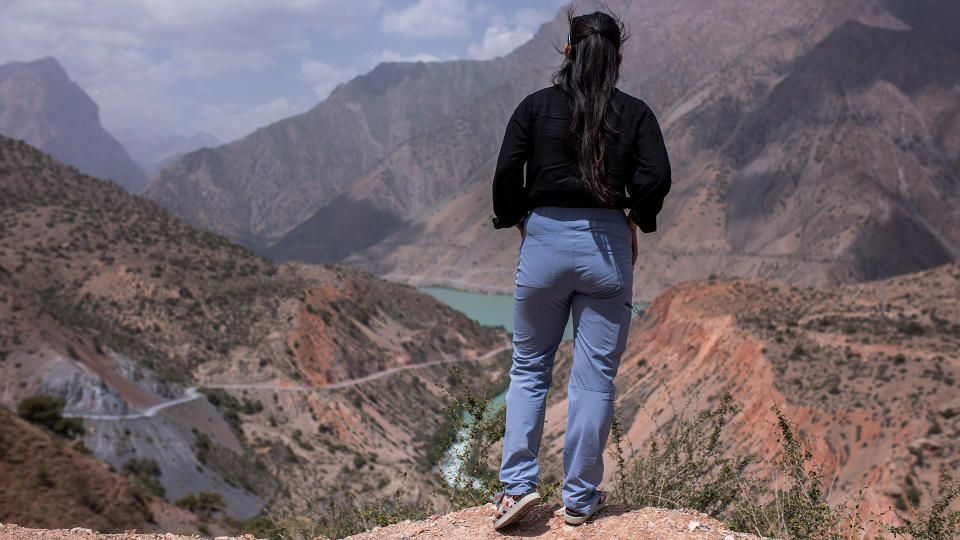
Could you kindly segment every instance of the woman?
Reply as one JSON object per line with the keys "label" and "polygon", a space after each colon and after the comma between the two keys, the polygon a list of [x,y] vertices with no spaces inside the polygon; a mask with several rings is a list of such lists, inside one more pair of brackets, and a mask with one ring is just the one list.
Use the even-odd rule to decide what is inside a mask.
{"label": "woman", "polygon": [[636,228],[646,233],[656,231],[656,216],[671,185],[670,167],[659,124],[650,108],[642,101],[615,88],[622,59],[623,25],[615,16],[600,12],[574,17],[568,12],[569,36],[562,67],[553,77],[553,86],[532,93],[522,100],[508,122],[493,181],[494,227],[519,227],[522,240],[515,287],[513,357],[506,403],[506,427],[500,476],[505,491],[496,497],[495,528],[514,523],[539,502],[537,457],[543,429],[546,395],[551,382],[554,357],[571,310],[574,324],[574,358],[568,389],[569,407],[563,459],[565,478],[562,490],[565,521],[579,525],[606,504],[606,493],[596,489],[603,476],[602,454],[610,429],[615,388],[613,383],[625,345],[632,311],[632,273],[637,257]]}

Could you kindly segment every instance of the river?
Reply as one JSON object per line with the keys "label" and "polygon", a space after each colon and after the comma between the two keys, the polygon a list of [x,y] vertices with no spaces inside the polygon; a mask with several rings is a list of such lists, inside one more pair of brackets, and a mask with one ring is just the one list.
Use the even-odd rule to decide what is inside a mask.
{"label": "river", "polygon": [[[440,301],[463,313],[480,324],[503,327],[508,333],[513,331],[513,296],[509,294],[493,294],[470,292],[442,287],[423,287],[419,289],[429,294]],[[458,434],[457,439],[442,457],[438,469],[446,483],[453,483],[465,450],[466,440],[469,427],[464,427]],[[563,338],[564,340],[573,338],[572,320],[568,319]],[[493,398],[495,406],[504,403],[506,391]],[[633,304],[634,311],[640,313],[648,304]],[[464,420],[469,423],[473,420],[465,415]]]}

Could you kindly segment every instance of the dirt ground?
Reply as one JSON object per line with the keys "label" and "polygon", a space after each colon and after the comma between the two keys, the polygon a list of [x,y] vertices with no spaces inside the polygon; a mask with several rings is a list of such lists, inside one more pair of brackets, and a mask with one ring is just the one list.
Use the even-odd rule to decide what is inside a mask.
{"label": "dirt ground", "polygon": [[[572,539],[705,540],[750,540],[758,537],[726,530],[721,523],[701,513],[683,510],[678,511],[655,508],[640,508],[622,505],[613,505],[599,512],[597,516],[580,526],[571,526],[563,522],[560,505],[545,505],[537,507],[519,522],[500,531],[494,531],[490,517],[493,506],[489,504],[441,516],[434,515],[422,521],[408,521],[351,536],[350,540],[420,539],[473,540],[512,538]],[[82,528],[52,530],[30,529],[11,524],[0,524],[0,540],[182,540],[196,538],[168,533],[143,534],[132,531],[116,534],[101,534]],[[251,534],[237,537],[216,537],[220,540],[255,540]]]}

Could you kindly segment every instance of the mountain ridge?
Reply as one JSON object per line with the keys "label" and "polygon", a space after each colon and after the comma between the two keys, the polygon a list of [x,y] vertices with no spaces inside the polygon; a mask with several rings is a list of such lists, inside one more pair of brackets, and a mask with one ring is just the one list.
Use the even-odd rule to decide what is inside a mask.
{"label": "mountain ridge", "polygon": [[[481,326],[412,287],[393,284],[356,269],[337,265],[275,264],[222,237],[189,227],[155,202],[130,194],[113,182],[87,176],[23,142],[0,136],[0,363],[0,401],[11,408],[24,397],[41,392],[65,398],[67,414],[86,418],[85,446],[118,469],[132,455],[156,459],[169,500],[211,488],[223,494],[229,514],[245,518],[258,513],[261,504],[294,510],[323,494],[315,488],[319,483],[358,482],[371,494],[393,492],[405,471],[409,493],[424,493],[436,481],[426,462],[446,398],[440,389],[455,362],[475,385],[492,384],[499,377],[503,354],[487,354],[504,346],[503,331]],[[205,396],[189,400],[192,390]]]}
{"label": "mountain ridge", "polygon": [[[665,204],[658,234],[642,236],[634,296],[646,302],[673,283],[710,274],[781,277],[795,284],[844,283],[918,270],[951,260],[957,256],[956,174],[960,144],[952,104],[960,93],[954,74],[958,50],[936,25],[957,15],[955,6],[933,1],[915,5],[877,0],[838,0],[816,5],[779,4],[745,12],[734,0],[719,3],[685,0],[677,5],[651,0],[610,6],[622,14],[635,36],[626,43],[620,89],[644,98],[657,113],[665,133],[677,181]],[[491,64],[475,63],[475,69],[501,70],[496,85],[476,87],[467,101],[449,101],[456,87],[438,83],[416,87],[448,105],[442,115],[430,117],[384,146],[352,171],[355,176],[332,190],[285,225],[250,235],[248,229],[208,219],[222,207],[201,190],[164,203],[202,227],[213,227],[276,260],[335,261],[363,268],[386,278],[418,285],[442,285],[492,292],[510,291],[520,238],[491,230],[488,192],[503,123],[521,97],[543,86],[558,63],[550,45],[566,31],[560,14],[517,51]],[[181,167],[153,180],[153,189],[194,189],[215,178],[222,189],[254,209],[267,203],[261,193],[253,196],[217,170],[231,166],[229,154],[220,152],[207,168],[186,158]],[[391,106],[423,107],[399,82],[430,65],[396,64],[382,69],[391,75],[377,78],[377,89],[397,97]],[[317,108],[346,108],[365,99],[356,88],[371,81],[358,76]],[[278,155],[244,139],[243,148],[255,156]],[[345,132],[330,144],[350,143],[355,150],[366,143]],[[374,109],[364,109],[371,132],[379,130]],[[288,152],[299,153],[297,143],[287,135]],[[822,208],[817,198],[837,201],[832,208]],[[451,68],[435,66],[436,82]],[[812,95],[797,95],[797,87],[810,88]],[[329,183],[317,175],[317,186]]]}
{"label": "mountain ridge", "polygon": [[89,174],[114,180],[130,192],[139,192],[147,183],[146,175],[127,153],[121,144],[100,125],[99,106],[68,75],[61,65],[52,56],[31,62],[12,62],[0,66],[0,133],[15,138],[22,139]]}

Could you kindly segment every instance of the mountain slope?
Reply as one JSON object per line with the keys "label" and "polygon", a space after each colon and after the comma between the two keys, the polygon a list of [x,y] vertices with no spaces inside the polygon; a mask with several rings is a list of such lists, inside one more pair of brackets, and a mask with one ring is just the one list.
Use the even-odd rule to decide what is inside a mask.
{"label": "mountain slope", "polygon": [[191,153],[160,171],[145,190],[144,195],[164,205],[188,223],[256,246],[279,237],[349,189],[352,180],[368,171],[407,138],[426,129],[483,92],[501,83],[516,67],[504,62],[459,61],[439,63],[386,63],[334,90],[330,97],[306,113],[267,126],[242,139],[220,147]]}
{"label": "mountain slope", "polygon": [[[777,403],[803,432],[815,438],[814,461],[824,463],[823,477],[831,481],[830,501],[833,505],[868,485],[866,504],[879,513],[891,506],[904,510],[929,506],[941,472],[960,468],[960,399],[956,390],[960,376],[960,261],[932,269],[880,281],[843,286],[795,287],[778,280],[716,278],[682,283],[669,288],[635,320],[617,378],[617,404],[626,437],[637,451],[644,452],[657,426],[669,426],[678,413],[689,418],[707,407],[724,391],[730,391],[740,409],[722,433],[723,444],[766,461],[775,458],[778,447],[778,428],[770,407]],[[542,455],[549,475],[562,479],[560,468],[567,403],[564,390],[569,376],[571,347],[561,347],[548,406]],[[617,475],[613,458],[606,460],[605,478],[612,483]],[[770,479],[771,472],[762,466],[759,474]]]}
{"label": "mountain slope", "polygon": [[[768,31],[743,40],[752,47],[746,52],[713,56],[717,64],[691,74],[699,65],[679,62],[644,80],[627,79],[620,87],[651,99],[664,128],[676,179],[654,235],[641,235],[635,298],[648,301],[672,283],[711,274],[780,277],[796,284],[858,281],[931,267],[956,258],[960,244],[957,206],[960,190],[957,164],[960,157],[956,103],[960,90],[956,75],[958,50],[926,35],[926,30],[889,30],[844,19],[852,14],[840,12],[806,21],[799,13],[778,12],[798,26],[779,29],[769,21],[749,21]],[[486,173],[473,174],[478,181],[422,217],[411,212],[411,225],[346,258],[345,262],[397,280],[506,291],[512,282],[519,236],[492,230],[489,225],[489,182],[493,161],[488,161]],[[644,49],[671,50],[654,41],[656,33],[642,33]],[[709,14],[725,21],[733,16],[718,9]],[[628,45],[626,55],[643,55]]]}
{"label": "mountain slope", "polygon": [[163,165],[200,148],[217,146],[221,143],[211,134],[204,132],[200,132],[187,136],[177,134],[166,136],[143,137],[131,132],[118,133],[118,137],[130,155],[140,166],[145,172],[148,178],[153,177]]}
{"label": "mountain slope", "polygon": [[[956,75],[960,49],[943,24],[958,17],[956,4],[943,1],[834,0],[812,4],[776,2],[759,9],[734,0],[647,1],[611,4],[625,19],[633,36],[625,45],[621,88],[650,102],[665,132],[676,179],[655,234],[642,236],[635,297],[648,301],[672,283],[709,274],[782,277],[796,284],[858,281],[926,268],[957,258],[957,214],[959,141],[956,104],[960,91]],[[202,227],[214,228],[277,260],[341,261],[398,281],[505,292],[512,287],[519,236],[491,229],[489,185],[505,120],[523,95],[546,85],[559,62],[550,46],[567,32],[560,16],[542,27],[533,40],[502,60],[470,64],[476,73],[509,67],[466,92],[450,72],[462,62],[430,64],[430,84],[413,85],[409,74],[425,69],[418,64],[390,64],[389,68],[404,77],[384,78],[385,65],[343,86],[310,114],[288,120],[236,143],[236,152],[224,150],[202,163],[190,156],[155,180],[150,196]],[[368,144],[349,134],[332,138],[315,129],[308,141],[281,136],[291,164],[329,148],[327,165],[344,164],[333,182],[328,174],[315,174],[314,196],[299,187],[271,187],[271,194],[237,194],[230,166],[252,160],[275,162],[281,155],[253,142],[301,123],[319,126],[318,111],[365,110],[359,130],[372,133],[404,110],[424,116],[414,129],[398,130],[389,143]],[[230,221],[238,215],[245,221],[268,201],[280,196],[304,198],[287,223],[254,234]],[[214,197],[189,210],[205,191],[189,191],[213,179],[232,194],[235,213]],[[364,85],[378,79],[395,111],[372,110]],[[444,104],[442,114],[423,115],[424,98]],[[341,151],[346,143],[353,153],[367,150],[364,161]],[[233,159],[241,147],[250,154]]]}
{"label": "mountain slope", "polygon": [[395,489],[403,472],[409,472],[409,492],[418,493],[436,480],[427,463],[431,439],[447,400],[437,384],[447,384],[451,363],[458,363],[478,386],[498,378],[505,336],[501,330],[480,326],[423,293],[344,266],[277,265],[219,236],[190,228],[154,202],[129,194],[112,182],[87,177],[20,141],[0,138],[0,354],[0,400],[11,407],[23,397],[42,392],[67,399],[66,414],[83,417],[88,430],[85,443],[95,455],[119,468],[130,456],[151,457],[161,465],[161,480],[171,501],[189,492],[212,488],[225,496],[229,513],[245,517],[258,512],[260,503],[298,508],[323,492],[323,486],[350,480],[366,487],[369,495]]}
{"label": "mountain slope", "polygon": [[67,74],[55,59],[49,57],[31,62],[13,62],[0,66],[0,134],[23,140],[90,175],[111,179],[131,192],[138,192],[148,183],[145,174],[115,139],[100,124],[97,105]]}
{"label": "mountain slope", "polygon": [[110,470],[108,466],[76,451],[64,442],[16,417],[0,407],[0,489],[0,522],[15,523],[25,526],[47,528],[83,526],[106,532],[134,529],[155,531],[196,529],[198,519],[187,512],[169,505],[150,494],[145,488]]}

